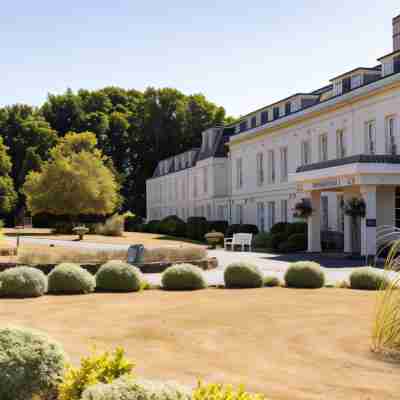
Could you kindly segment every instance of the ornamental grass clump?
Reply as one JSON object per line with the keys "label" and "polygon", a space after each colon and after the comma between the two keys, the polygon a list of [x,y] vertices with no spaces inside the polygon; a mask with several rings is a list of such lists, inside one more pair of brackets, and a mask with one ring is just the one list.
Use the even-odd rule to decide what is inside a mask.
{"label": "ornamental grass clump", "polygon": [[224,280],[226,288],[258,288],[263,286],[264,284],[263,274],[257,266],[249,263],[239,262],[241,263],[233,263],[227,266],[224,272]]}
{"label": "ornamental grass clump", "polygon": [[189,388],[172,382],[164,382],[152,380],[138,379],[133,379],[125,376],[125,377],[120,378],[109,384],[99,384],[92,386],[85,390],[82,396],[82,400],[191,400],[191,392]]}
{"label": "ornamental grass clump", "polygon": [[62,263],[55,267],[48,276],[48,289],[49,293],[58,294],[87,294],[93,292],[96,286],[95,277],[89,272],[76,264],[70,263]]}
{"label": "ornamental grass clump", "polygon": [[385,263],[385,269],[384,273],[385,279],[385,283],[381,290],[377,291],[377,300],[374,315],[372,333],[372,351],[400,360],[400,276],[393,271],[398,263],[398,256],[400,248],[400,241],[396,241],[391,248]]}
{"label": "ornamental grass clump", "polygon": [[136,292],[141,290],[143,278],[139,269],[127,263],[120,261],[109,261],[100,267],[100,268],[96,274],[96,290],[118,292]]}
{"label": "ornamental grass clump", "polygon": [[190,264],[182,264],[178,265],[175,265],[167,268],[162,275],[162,288],[166,290],[194,290],[203,289],[207,287],[206,281],[204,277],[203,271],[198,267]]}
{"label": "ornamental grass clump", "polygon": [[297,262],[290,264],[284,276],[284,279],[287,287],[296,288],[320,288],[324,286],[325,282],[325,277],[324,273],[319,264],[314,262],[308,261],[302,262]]}
{"label": "ornamental grass clump", "polygon": [[350,285],[351,289],[370,290],[382,290],[386,288],[390,283],[390,281],[386,275],[370,267],[363,267],[355,270],[351,273],[350,278]]}
{"label": "ornamental grass clump", "polygon": [[29,267],[21,266],[22,267],[11,268],[0,273],[0,297],[6,297],[25,298],[34,297],[39,297],[45,294],[47,290],[47,278],[43,272],[37,269]]}
{"label": "ornamental grass clump", "polygon": [[[84,391],[91,386],[103,383],[108,384],[123,376],[131,378],[132,380],[134,364],[125,357],[125,351],[121,348],[117,348],[113,353],[105,352],[101,354],[94,353],[87,357],[83,357],[79,367],[68,366],[64,376],[62,382],[59,386],[59,393],[58,400],[80,400]],[[89,399],[108,399],[108,397],[86,397]],[[121,399],[119,396],[115,399]]]}
{"label": "ornamental grass clump", "polygon": [[66,357],[62,348],[58,343],[50,339],[43,334],[26,329],[14,327],[0,328],[0,400],[7,400],[55,399],[57,394],[57,387],[61,381],[61,378],[63,374]]}

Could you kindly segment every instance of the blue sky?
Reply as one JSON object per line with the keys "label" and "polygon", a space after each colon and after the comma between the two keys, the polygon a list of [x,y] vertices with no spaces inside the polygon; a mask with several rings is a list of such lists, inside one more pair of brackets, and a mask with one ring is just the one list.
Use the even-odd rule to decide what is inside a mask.
{"label": "blue sky", "polygon": [[202,92],[211,100],[225,107],[229,115],[239,116],[296,92],[308,91],[327,84],[330,78],[358,66],[372,66],[376,64],[376,58],[392,51],[392,35],[391,18],[400,13],[398,0],[373,1],[339,0],[333,2],[312,0],[277,2],[266,1],[206,0],[198,2],[171,0],[167,1],[101,0],[71,0],[64,2],[49,0],[16,0],[3,3],[0,15],[1,52],[0,65],[1,86],[0,105],[17,103],[41,104],[49,93],[62,93],[68,86],[74,90],[81,88],[94,89],[112,85],[142,90],[148,86],[163,87],[175,87],[188,94]]}

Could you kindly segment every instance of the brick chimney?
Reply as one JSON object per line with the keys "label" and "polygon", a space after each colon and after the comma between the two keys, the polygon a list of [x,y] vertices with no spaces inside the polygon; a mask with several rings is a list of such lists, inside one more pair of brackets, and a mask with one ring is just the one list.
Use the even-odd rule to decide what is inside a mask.
{"label": "brick chimney", "polygon": [[396,16],[398,17],[393,18],[393,51],[399,51],[400,49],[400,15]]}

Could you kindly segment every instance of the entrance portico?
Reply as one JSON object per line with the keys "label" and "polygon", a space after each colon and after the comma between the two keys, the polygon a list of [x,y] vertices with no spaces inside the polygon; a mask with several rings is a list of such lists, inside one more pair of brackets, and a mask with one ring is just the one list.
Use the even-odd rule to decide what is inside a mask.
{"label": "entrance portico", "polygon": [[345,253],[359,252],[364,256],[375,256],[377,251],[377,241],[376,237],[377,227],[385,225],[396,226],[395,197],[396,187],[400,187],[400,156],[376,155],[361,155],[307,165],[298,168],[296,173],[290,176],[290,180],[296,183],[299,191],[304,193],[310,200],[313,211],[308,220],[308,252],[321,252],[321,192],[337,192],[343,194],[343,201],[347,202],[352,199],[362,199],[365,205],[365,216],[357,220],[348,215],[344,215],[344,249]]}

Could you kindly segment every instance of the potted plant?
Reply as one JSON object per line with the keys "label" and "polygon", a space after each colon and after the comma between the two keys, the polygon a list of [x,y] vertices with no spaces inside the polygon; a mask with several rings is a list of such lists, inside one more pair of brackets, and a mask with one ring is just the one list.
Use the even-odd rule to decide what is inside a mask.
{"label": "potted plant", "polygon": [[218,244],[222,245],[224,241],[224,234],[220,232],[213,231],[208,233],[205,236],[205,238],[208,244],[211,249],[215,249],[216,248]]}
{"label": "potted plant", "polygon": [[305,198],[302,199],[302,200],[295,204],[295,211],[293,215],[296,218],[306,219],[310,217],[312,215],[313,211],[310,200]]}

